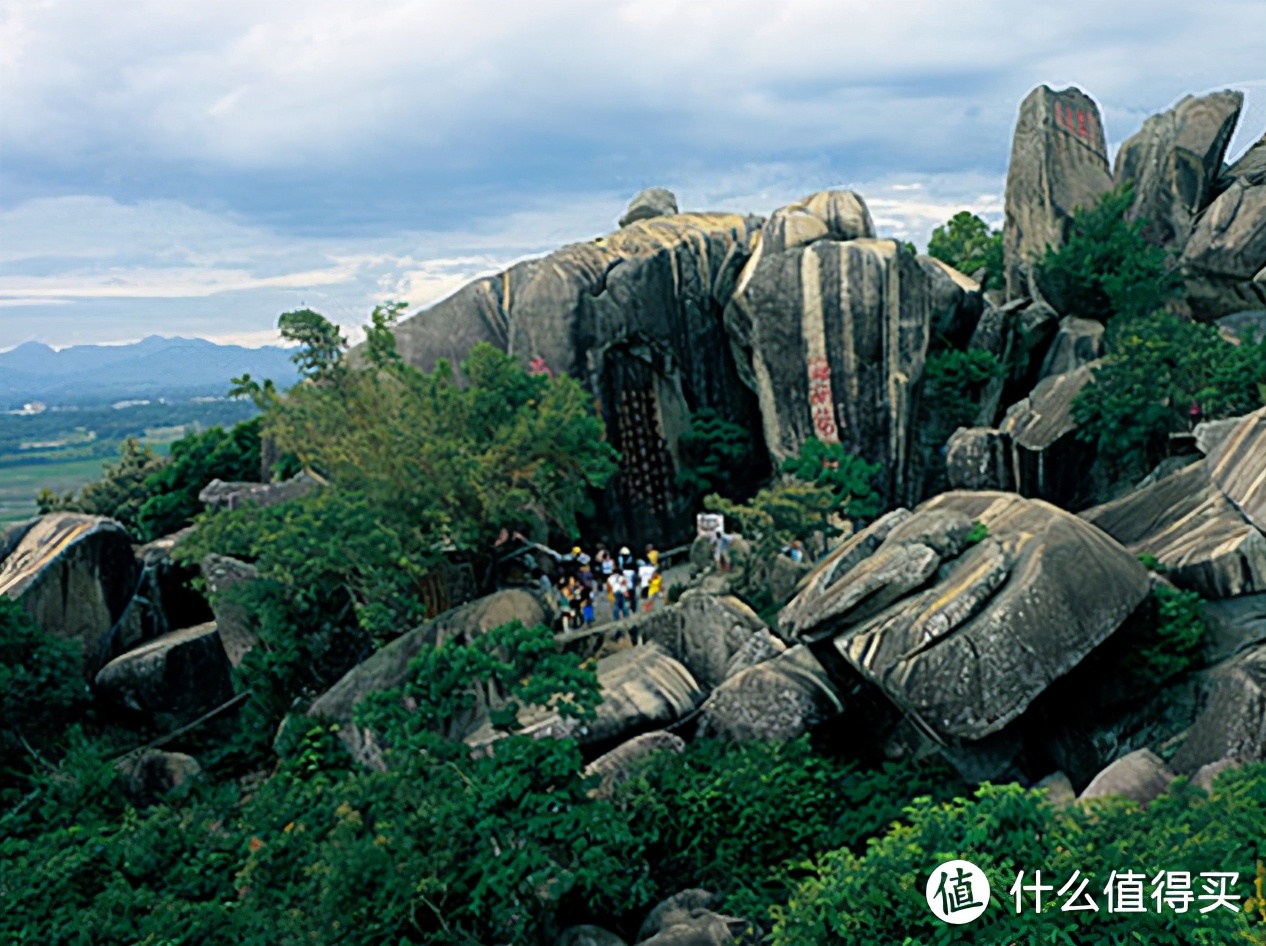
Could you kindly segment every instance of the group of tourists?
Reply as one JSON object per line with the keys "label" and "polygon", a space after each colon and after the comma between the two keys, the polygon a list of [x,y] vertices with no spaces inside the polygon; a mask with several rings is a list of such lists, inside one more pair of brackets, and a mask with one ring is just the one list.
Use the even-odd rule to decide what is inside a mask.
{"label": "group of tourists", "polygon": [[640,609],[646,612],[652,611],[662,594],[662,576],[659,569],[659,553],[652,544],[647,544],[643,556],[635,556],[626,545],[613,554],[600,543],[592,556],[578,546],[560,560],[564,570],[554,589],[562,617],[564,631],[596,622],[595,601],[606,600],[612,621],[630,617]]}

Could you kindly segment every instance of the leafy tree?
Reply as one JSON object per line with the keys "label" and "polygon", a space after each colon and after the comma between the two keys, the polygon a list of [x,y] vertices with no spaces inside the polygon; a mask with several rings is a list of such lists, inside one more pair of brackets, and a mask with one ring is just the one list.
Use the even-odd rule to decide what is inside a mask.
{"label": "leafy tree", "polygon": [[692,416],[690,431],[680,438],[681,462],[677,475],[677,487],[700,496],[715,492],[731,499],[737,499],[737,482],[751,462],[753,446],[750,434],[743,426],[727,421],[711,408],[704,408]]}
{"label": "leafy tree", "polygon": [[990,383],[1001,376],[1001,367],[996,356],[987,351],[946,349],[929,355],[924,368],[916,424],[921,439],[925,444],[940,448],[958,428],[973,426],[981,409],[981,400]]}
{"label": "leafy tree", "polygon": [[1143,316],[1115,318],[1109,323],[1106,335],[1107,356],[1094,372],[1094,383],[1086,387],[1072,406],[1079,438],[1094,444],[1110,475],[1120,479],[1138,479],[1164,457],[1169,434],[1188,430],[1195,420],[1234,416],[1251,411],[1263,403],[1259,386],[1266,381],[1266,341],[1232,343],[1223,338],[1214,326],[1192,322],[1162,311]]}
{"label": "leafy tree", "polygon": [[1129,318],[1147,316],[1161,307],[1182,286],[1178,272],[1167,270],[1165,251],[1146,241],[1142,235],[1144,220],[1127,221],[1124,216],[1134,200],[1134,185],[1132,181],[1104,194],[1094,206],[1074,210],[1064,245],[1049,247],[1037,267],[1038,286],[1060,313],[1105,321],[1114,316]]}
{"label": "leafy tree", "polygon": [[826,443],[815,437],[806,440],[797,456],[785,459],[781,470],[806,483],[829,490],[833,497],[833,511],[856,518],[871,518],[881,512],[881,498],[875,487],[875,480],[882,468],[850,453],[840,443]]}
{"label": "leafy tree", "polygon": [[[1219,909],[1201,914],[1195,904],[1187,915],[1156,911],[1148,899],[1145,913],[1108,912],[1104,890],[1112,871],[1137,871],[1147,884],[1162,871],[1191,871],[1194,896],[1199,896],[1201,871],[1237,871],[1240,883],[1234,893],[1251,898],[1251,881],[1266,854],[1266,766],[1259,763],[1220,776],[1211,795],[1180,782],[1146,808],[1120,797],[1056,810],[1043,796],[1014,785],[981,787],[972,798],[941,804],[921,798],[906,809],[904,820],[860,853],[845,848],[820,858],[784,908],[776,909],[775,946],[845,942],[860,945],[948,942],[948,928],[933,916],[924,898],[924,884],[935,866],[951,858],[963,858],[983,868],[993,893],[985,913],[970,926],[972,942],[1086,944],[1144,942],[1151,944],[1266,943],[1266,912]],[[1100,909],[1089,913],[1063,911],[1057,889],[1078,870]],[[1043,883],[1055,883],[1037,914],[1031,893],[1023,893],[1022,912],[1017,915],[1011,889],[1020,870],[1029,885],[1040,868]]]}
{"label": "leafy tree", "polygon": [[129,437],[120,445],[120,457],[117,462],[106,464],[102,478],[83,487],[78,494],[57,497],[48,490],[43,490],[37,500],[39,511],[43,514],[59,510],[111,517],[116,520],[138,537],[144,535],[140,520],[140,511],[150,496],[146,484],[150,476],[158,472],[166,461],[148,445],[142,444],[137,438]]}
{"label": "leafy tree", "polygon": [[1003,260],[1002,231],[992,230],[984,220],[968,211],[964,210],[957,213],[945,224],[934,229],[928,243],[928,255],[944,262],[965,274],[970,275],[983,268],[987,271],[986,284],[1000,280],[1004,271]]}

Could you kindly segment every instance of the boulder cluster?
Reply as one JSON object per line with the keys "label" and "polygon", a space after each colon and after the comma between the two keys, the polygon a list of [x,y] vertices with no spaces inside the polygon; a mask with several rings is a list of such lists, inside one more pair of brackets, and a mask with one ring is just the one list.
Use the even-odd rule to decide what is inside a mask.
{"label": "boulder cluster", "polygon": [[[587,385],[623,458],[604,503],[611,528],[635,542],[673,543],[689,529],[693,498],[674,486],[692,416],[706,408],[749,430],[760,454],[750,472],[759,479],[815,436],[879,465],[888,513],[835,546],[809,569],[778,563],[780,614],[767,622],[711,576],[669,606],[622,623],[619,647],[602,628],[559,634],[558,647],[596,661],[604,702],[583,727],[541,707],[520,710],[522,730],[539,738],[576,737],[605,793],[646,753],[681,750],[690,739],[779,740],[826,729],[863,759],[942,754],[970,781],[1014,779],[1072,797],[1122,793],[1148,802],[1180,774],[1204,783],[1220,768],[1266,757],[1266,410],[1196,428],[1190,452],[1126,494],[1103,503],[1071,410],[1103,353],[1104,325],[1067,310],[1042,284],[1036,261],[1066,239],[1073,213],[1126,179],[1135,182],[1132,214],[1183,277],[1183,313],[1239,331],[1266,327],[1266,137],[1229,167],[1223,159],[1242,104],[1239,92],[1187,98],[1144,124],[1109,167],[1102,116],[1085,92],[1039,87],[1021,104],[1007,181],[1001,289],[878,235],[864,199],[851,191],[820,191],[763,217],[680,211],[674,194],[655,187],[636,196],[615,232],[480,279],[394,328],[402,357],[425,370],[489,341],[537,372],[567,372]],[[187,591],[187,576],[170,559],[178,535],[135,549],[120,526],[102,518],[58,513],[0,532],[0,593],[16,598],[48,633],[83,641],[83,680],[115,709],[177,728],[235,700],[230,669],[255,645],[251,615],[219,601],[218,591],[258,578],[250,564],[212,556],[200,568],[214,606]],[[413,656],[456,636],[467,640],[509,622],[549,623],[552,606],[530,588],[508,588],[445,612],[374,653],[308,707],[310,716],[340,722],[339,736],[363,765],[388,765],[376,735],[354,723],[354,706],[368,694],[401,685]],[[1210,623],[1193,669],[1154,687],[1117,671],[1164,588],[1199,592]],[[989,351],[1001,366],[972,424],[930,443],[925,428],[940,406],[924,399],[924,370],[934,351]],[[648,917],[640,942],[730,942],[730,924],[705,891],[686,891]],[[213,483],[202,498],[213,506],[282,502],[320,485],[307,478],[269,486]],[[191,777],[193,760],[151,751],[124,761],[142,796]],[[478,749],[500,736],[488,720],[505,698],[487,691],[465,718],[447,720],[447,735]],[[560,943],[614,943],[601,929],[570,929]]]}

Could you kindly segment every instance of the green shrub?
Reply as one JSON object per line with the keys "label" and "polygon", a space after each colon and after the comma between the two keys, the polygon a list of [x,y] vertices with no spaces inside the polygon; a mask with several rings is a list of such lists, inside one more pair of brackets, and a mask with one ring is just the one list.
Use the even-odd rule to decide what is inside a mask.
{"label": "green shrub", "polygon": [[21,605],[4,594],[0,594],[0,804],[6,804],[25,790],[29,770],[57,758],[56,751],[66,726],[79,716],[87,704],[87,691],[82,678],[82,643],[76,638],[61,638],[46,633],[31,619]]}
{"label": "green shrub", "polygon": [[1133,181],[1103,195],[1094,206],[1074,210],[1064,244],[1049,247],[1035,270],[1041,291],[1061,314],[1106,321],[1114,317],[1132,318],[1146,316],[1163,307],[1182,285],[1178,273],[1168,270],[1164,250],[1147,242],[1142,235],[1144,220],[1128,221],[1123,217],[1134,201]]}
{"label": "green shrub", "polygon": [[647,858],[657,887],[666,894],[698,885],[725,893],[725,912],[748,918],[758,929],[768,926],[770,906],[782,903],[811,853],[843,847],[861,851],[866,840],[898,817],[912,798],[926,793],[946,800],[964,787],[944,763],[925,765],[890,763],[873,772],[814,752],[807,737],[784,743],[695,742],[681,755],[658,753],[641,762],[629,779],[618,787],[614,802],[628,815],[633,834],[648,840]]}
{"label": "green shrub", "polygon": [[678,488],[701,497],[710,493],[716,493],[735,500],[739,494],[739,484],[752,463],[753,446],[751,437],[746,428],[726,420],[711,408],[703,408],[691,417],[691,429],[679,439],[681,458],[676,479]]}
{"label": "green shrub", "polygon": [[[1163,870],[1192,872],[1194,894],[1201,894],[1200,871],[1237,871],[1240,883],[1234,892],[1247,899],[1253,892],[1251,883],[1266,852],[1266,765],[1256,764],[1221,776],[1211,796],[1180,782],[1146,809],[1118,797],[1058,811],[1037,794],[1015,786],[982,786],[971,798],[941,804],[922,798],[906,809],[906,818],[860,854],[846,848],[820,858],[784,908],[776,910],[775,946],[930,944],[957,942],[1036,944],[1220,944],[1266,942],[1266,926],[1250,914],[1220,909],[1201,915],[1194,904],[1189,913],[1108,913],[1103,892],[1111,871],[1140,871],[1149,881]],[[924,898],[924,885],[937,864],[958,857],[982,867],[993,891],[984,916],[957,929],[935,919]],[[1035,913],[1030,894],[1025,894],[1024,912],[1016,915],[1010,890],[1020,870],[1029,884],[1040,868],[1044,884],[1054,883],[1057,891],[1076,869],[1091,880],[1088,889],[1100,907],[1097,913],[1064,912],[1054,905],[1065,901],[1048,891],[1042,914]]]}
{"label": "green shrub", "polygon": [[1163,311],[1140,317],[1115,318],[1109,323],[1106,335],[1107,356],[1094,372],[1094,383],[1086,387],[1072,405],[1078,437],[1094,445],[1111,477],[1135,481],[1166,456],[1169,434],[1189,430],[1194,419],[1215,419],[1243,414],[1261,406],[1259,385],[1266,383],[1266,341],[1231,343],[1222,337],[1215,326],[1191,322]]}
{"label": "green shrub", "polygon": [[928,255],[940,260],[969,276],[983,267],[987,272],[985,285],[998,284],[1004,273],[1002,234],[1001,230],[992,230],[984,220],[968,211],[959,211],[945,224],[934,229],[928,242]]}

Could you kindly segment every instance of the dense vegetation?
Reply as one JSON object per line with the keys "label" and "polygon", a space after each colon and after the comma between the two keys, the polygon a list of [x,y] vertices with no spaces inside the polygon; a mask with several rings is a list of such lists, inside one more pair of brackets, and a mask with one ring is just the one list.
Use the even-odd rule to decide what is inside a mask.
{"label": "dense vegetation", "polygon": [[1180,287],[1179,275],[1169,267],[1164,251],[1143,239],[1144,220],[1128,221],[1123,216],[1134,200],[1130,183],[1104,195],[1095,206],[1074,211],[1070,236],[1064,246],[1049,249],[1038,268],[1040,286],[1060,312],[1107,322],[1106,356],[1095,372],[1095,380],[1073,404],[1080,438],[1092,444],[1110,479],[1133,481],[1144,475],[1166,455],[1169,435],[1189,430],[1198,421],[1241,415],[1260,406],[1266,398],[1266,342],[1225,338],[1216,326],[1194,322],[1164,308]]}
{"label": "dense vegetation", "polygon": [[946,224],[934,228],[928,243],[928,255],[940,260],[969,276],[982,269],[986,270],[984,284],[986,288],[1000,288],[1004,271],[1002,231],[991,229],[984,220],[968,211],[959,211]]}
{"label": "dense vegetation", "polygon": [[[747,921],[743,942],[929,944],[956,941],[927,911],[922,886],[933,866],[953,855],[972,859],[989,873],[994,900],[970,936],[979,942],[1266,944],[1266,903],[1250,898],[1238,912],[1121,914],[1014,911],[1008,889],[1020,869],[1063,881],[1076,869],[1090,876],[1098,901],[1111,870],[1238,871],[1241,896],[1266,857],[1266,764],[1223,774],[1210,795],[1183,783],[1146,809],[1120,800],[1063,808],[1017,786],[982,786],[973,794],[943,762],[909,759],[868,769],[804,738],[783,744],[692,742],[683,754],[652,754],[612,786],[584,774],[585,753],[573,738],[534,739],[517,732],[517,710],[545,706],[583,726],[600,700],[594,665],[558,651],[550,629],[512,624],[421,650],[402,687],[366,699],[356,716],[384,748],[385,772],[353,764],[334,727],[305,716],[306,706],[350,668],[430,616],[421,589],[459,561],[488,561],[508,533],[569,545],[617,464],[591,400],[572,378],[530,374],[499,350],[480,344],[462,364],[421,372],[399,358],[390,329],[400,305],[375,309],[363,348],[353,356],[334,325],[308,309],[281,317],[305,382],[283,396],[265,381],[237,378],[235,391],[262,412],[254,421],[185,436],[165,459],[133,438],[102,480],[69,497],[45,496],[45,505],[112,515],[145,540],[198,521],[176,556],[190,564],[213,552],[252,562],[260,578],[224,593],[251,616],[258,643],[234,671],[242,706],[167,747],[196,753],[207,775],[147,807],[131,797],[115,760],[143,738],[98,713],[80,682],[78,644],[44,636],[19,607],[0,597],[0,928],[6,942],[189,944],[549,943],[563,925],[594,921],[631,939],[654,902],[691,886],[720,891],[725,912]],[[1076,408],[1082,432],[1117,471],[1146,469],[1198,404],[1204,417],[1251,409],[1266,368],[1266,347],[1225,342],[1214,330],[1159,312],[1171,285],[1162,262],[1120,216],[1125,190],[1078,216],[1067,246],[1043,261],[1045,284],[1081,314],[1107,320],[1110,355]],[[744,428],[705,410],[693,419],[678,484],[748,537],[754,560],[768,563],[789,543],[824,537],[883,513],[879,466],[812,438],[754,495],[740,477],[755,449]],[[1162,686],[1198,664],[1204,620],[1199,597],[1159,584],[1152,597],[1156,620],[1138,626],[1114,672],[1141,688]],[[934,351],[925,370],[919,423],[941,441],[970,422],[1002,369],[993,354]],[[308,470],[322,488],[279,506],[204,513],[195,498],[209,480],[258,477],[264,446],[284,460],[278,471]],[[1000,235],[966,212],[935,231],[928,252],[963,270],[1001,276]],[[497,738],[472,753],[450,726],[485,705]],[[758,568],[734,589],[767,615],[776,605]]]}

